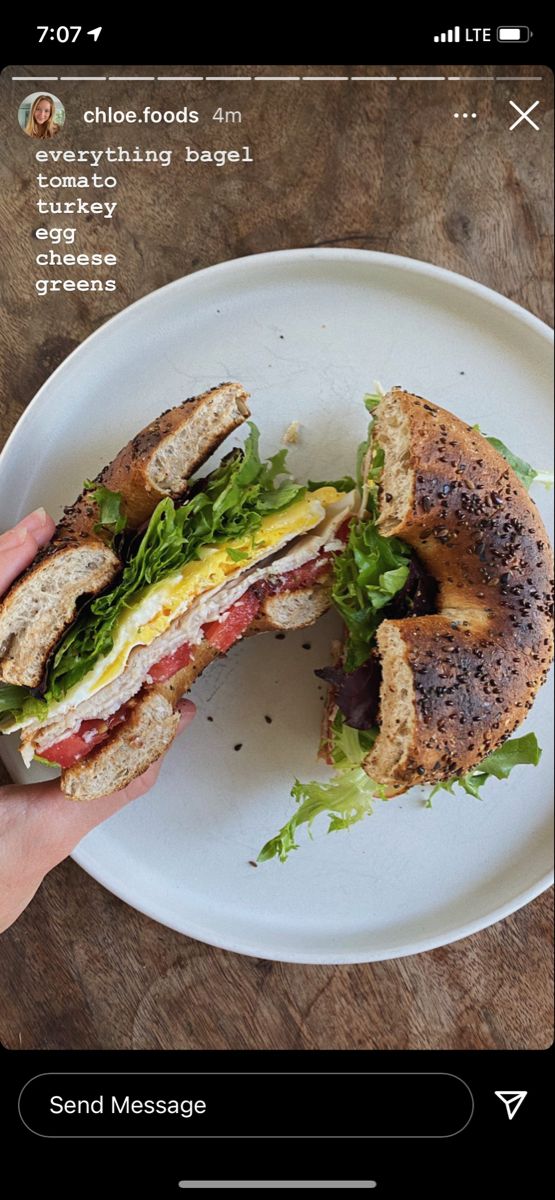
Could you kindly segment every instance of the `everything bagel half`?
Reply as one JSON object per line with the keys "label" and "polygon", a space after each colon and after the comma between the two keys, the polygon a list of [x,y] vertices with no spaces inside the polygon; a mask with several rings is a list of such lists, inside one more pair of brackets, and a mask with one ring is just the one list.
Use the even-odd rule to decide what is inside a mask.
{"label": "everything bagel half", "polygon": [[375,413],[373,439],[384,450],[377,527],[381,535],[398,538],[411,547],[437,584],[436,613],[399,620],[383,619],[376,636],[382,671],[379,734],[363,765],[366,773],[389,790],[402,791],[417,783],[442,781],[469,771],[494,751],[522,722],[546,676],[553,654],[553,560],[548,537],[533,501],[508,463],[478,431],[435,404],[395,387],[380,402]]}
{"label": "everything bagel half", "polygon": [[297,846],[297,829],[325,813],[329,819],[328,832],[345,829],[372,812],[375,798],[387,799],[426,782],[450,792],[455,784],[476,798],[490,775],[505,780],[516,765],[539,763],[541,752],[534,734],[510,738],[525,717],[553,659],[553,557],[544,525],[517,472],[529,483],[538,473],[502,445],[433,403],[398,388],[364,398],[372,419],[368,438],[359,449],[358,485],[362,496],[350,524],[345,550],[333,559],[330,598],[344,621],[344,637],[333,645],[332,664],[315,672],[329,684],[319,756],[336,771],[328,781],[295,782],[292,793],[297,808],[276,836],[262,846],[259,862],[278,856],[283,862]]}

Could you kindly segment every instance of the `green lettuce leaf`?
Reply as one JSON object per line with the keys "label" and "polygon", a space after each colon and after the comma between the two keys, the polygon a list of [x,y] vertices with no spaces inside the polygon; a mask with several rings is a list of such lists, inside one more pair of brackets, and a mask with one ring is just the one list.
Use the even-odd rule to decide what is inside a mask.
{"label": "green lettuce leaf", "polygon": [[291,793],[299,806],[289,821],[282,827],[277,836],[269,840],[260,851],[257,861],[264,862],[276,856],[284,863],[291,851],[299,848],[295,834],[301,824],[307,824],[309,831],[315,818],[325,812],[329,818],[328,833],[347,828],[372,812],[373,792],[368,777],[360,767],[351,769],[335,777],[328,783],[315,782],[304,784],[296,780]]}
{"label": "green lettuce leaf", "polygon": [[17,710],[21,703],[28,695],[28,689],[14,685],[5,684],[7,685],[0,685],[0,714],[8,712],[10,713]]}
{"label": "green lettuce leaf", "polygon": [[[537,470],[513,452],[500,440],[494,437],[483,435],[489,443],[509,464],[526,489],[529,490],[533,482],[543,483],[546,487],[552,486],[554,482],[553,473]],[[479,425],[472,426],[476,431],[481,432]]]}
{"label": "green lettuce leaf", "polygon": [[121,511],[122,494],[111,491],[103,485],[97,485],[95,481],[85,481],[84,490],[90,493],[92,500],[97,504],[99,511],[99,520],[94,527],[95,533],[102,533],[104,529],[108,530],[113,538],[125,529],[128,520]]}
{"label": "green lettuce leaf", "polygon": [[435,785],[430,793],[430,801],[440,790],[445,790],[453,794],[453,789],[456,784],[465,792],[476,798],[481,798],[480,790],[491,776],[501,779],[507,779],[516,765],[538,765],[542,753],[534,733],[530,733],[521,737],[509,739],[498,748],[469,773]]}
{"label": "green lettuce leaf", "polygon": [[367,730],[357,730],[347,724],[342,713],[337,711],[332,726],[332,740],[331,755],[334,765],[338,771],[347,770],[354,766],[359,767],[363,758],[370,752],[378,734],[378,727]]}
{"label": "green lettuce leaf", "polygon": [[382,611],[392,598],[405,584],[409,571],[410,548],[398,539],[381,537],[371,519],[351,526],[345,551],[334,559],[334,579],[331,599],[344,620],[348,633],[345,654],[345,668],[347,672],[354,670],[368,659],[378,626],[385,615]]}
{"label": "green lettuce leaf", "polygon": [[297,829],[307,823],[309,833],[316,817],[326,812],[329,821],[327,833],[347,829],[372,812],[372,801],[376,798],[384,798],[383,788],[369,778],[360,765],[372,746],[378,730],[358,731],[346,725],[341,713],[337,713],[333,726],[333,759],[337,771],[330,781],[305,783],[296,780],[291,793],[299,806],[276,836],[267,842],[259,853],[257,861],[264,862],[276,856],[284,863],[291,851],[299,848],[296,839]]}
{"label": "green lettuce leaf", "polygon": [[[367,439],[359,446],[357,458],[357,483],[361,490],[366,482],[370,485],[367,506],[367,519],[352,521],[345,551],[334,558],[332,600],[347,626],[347,637],[344,654],[344,664],[347,672],[354,670],[367,660],[374,641],[377,628],[385,614],[382,610],[405,584],[409,572],[410,548],[398,539],[381,537],[375,526],[378,504],[378,487],[384,463],[384,449],[376,445],[373,449],[371,464],[362,479],[362,468],[371,442],[373,421],[371,419]],[[372,415],[382,396],[369,394],[364,397],[365,407]]]}
{"label": "green lettuce leaf", "polygon": [[47,711],[47,703],[31,695],[28,688],[21,686],[6,684],[8,685],[0,685],[0,723],[5,720],[11,725],[24,704],[26,707],[28,716],[34,716],[38,717],[45,716]]}

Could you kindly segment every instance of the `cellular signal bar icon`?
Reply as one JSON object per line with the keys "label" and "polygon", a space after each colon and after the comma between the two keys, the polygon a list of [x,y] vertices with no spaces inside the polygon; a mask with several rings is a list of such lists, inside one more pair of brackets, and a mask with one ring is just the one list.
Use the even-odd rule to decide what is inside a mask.
{"label": "cellular signal bar icon", "polygon": [[460,27],[456,26],[454,29],[450,29],[438,35],[434,35],[434,42],[450,43],[455,42],[460,42]]}

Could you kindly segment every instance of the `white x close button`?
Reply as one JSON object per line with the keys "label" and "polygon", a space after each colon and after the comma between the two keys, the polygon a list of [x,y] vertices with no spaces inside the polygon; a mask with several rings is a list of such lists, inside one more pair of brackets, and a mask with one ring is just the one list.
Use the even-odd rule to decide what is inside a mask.
{"label": "white x close button", "polygon": [[524,112],[515,101],[510,100],[510,104],[520,115],[514,123],[510,127],[510,131],[512,131],[524,120],[532,126],[537,131],[539,131],[539,126],[530,118],[529,114],[539,105],[539,101],[536,101]]}

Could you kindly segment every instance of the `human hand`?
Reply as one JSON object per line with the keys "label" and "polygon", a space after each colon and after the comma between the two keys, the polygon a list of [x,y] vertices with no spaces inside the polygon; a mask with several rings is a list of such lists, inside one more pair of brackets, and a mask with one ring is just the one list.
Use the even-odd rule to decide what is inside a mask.
{"label": "human hand", "polygon": [[[46,874],[66,857],[88,832],[128,803],[147,792],[155,783],[160,765],[158,761],[122,791],[89,803],[81,803],[70,800],[63,794],[57,780],[29,786],[11,786],[0,788],[0,932],[8,928],[28,905]],[[39,508],[21,521],[11,530],[0,536],[0,596],[14,579],[31,563],[38,550],[50,541],[56,525],[43,508]],[[181,714],[179,733],[191,722],[196,710],[190,701],[184,700],[179,703]]]}

